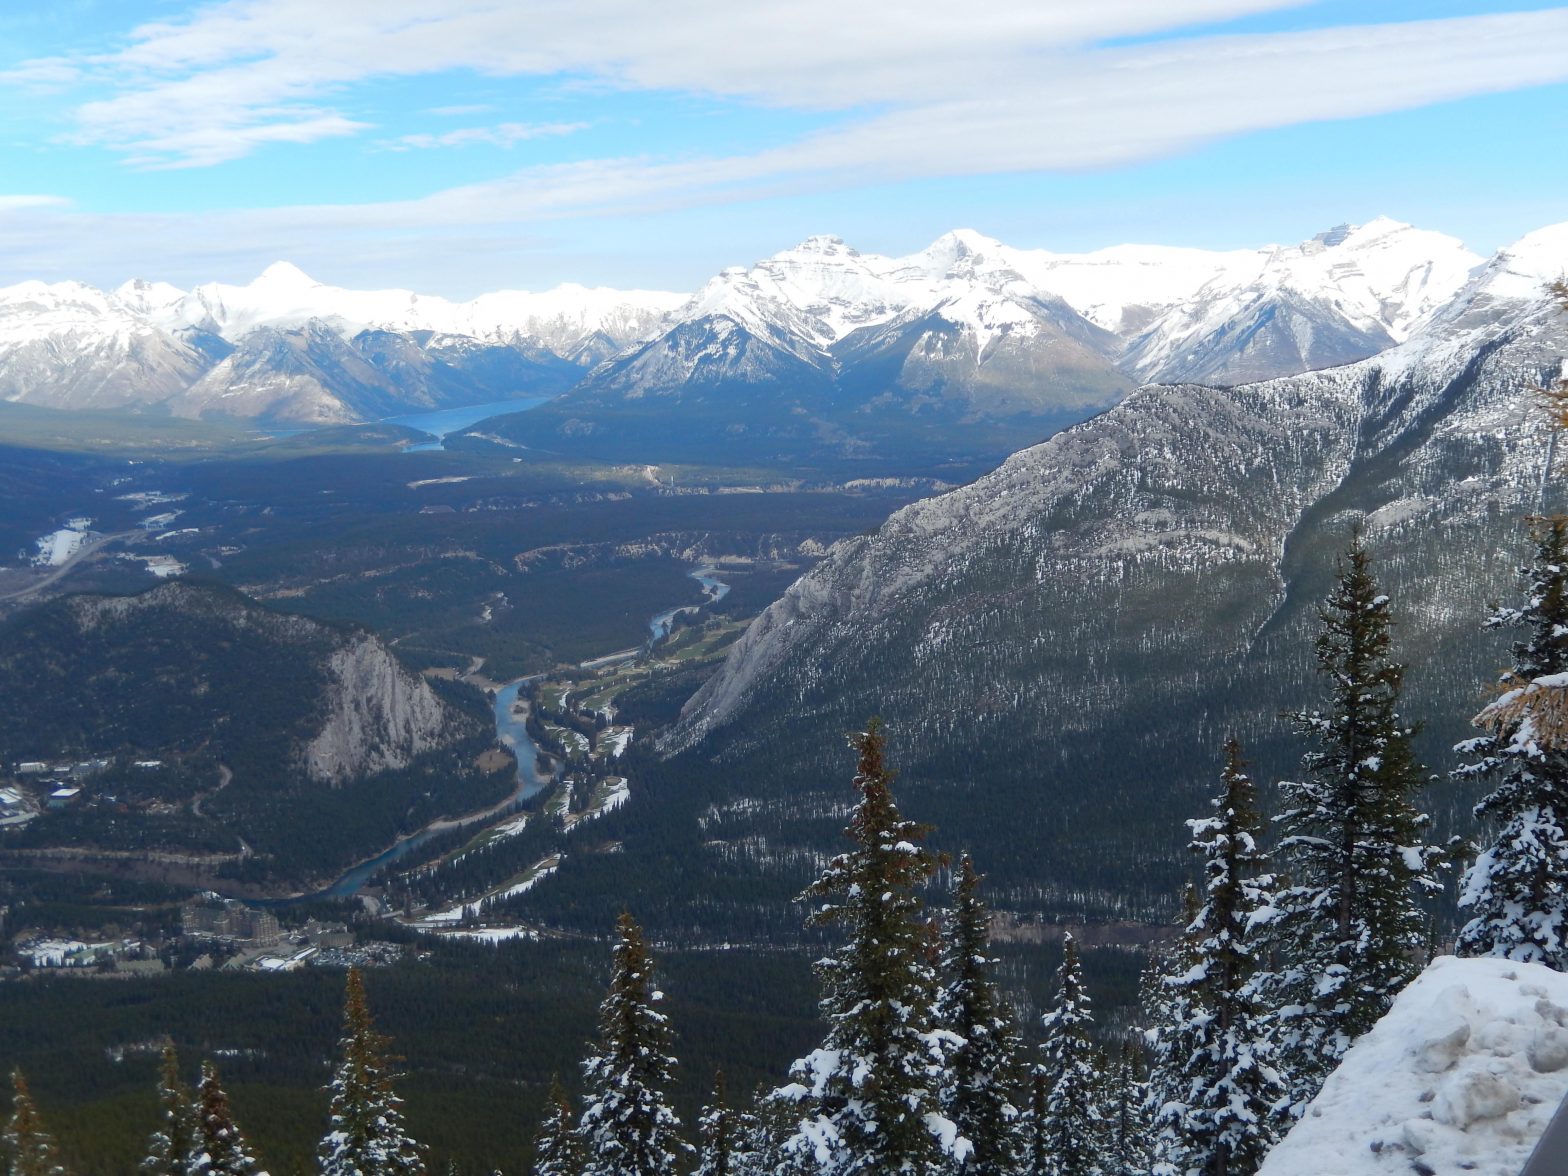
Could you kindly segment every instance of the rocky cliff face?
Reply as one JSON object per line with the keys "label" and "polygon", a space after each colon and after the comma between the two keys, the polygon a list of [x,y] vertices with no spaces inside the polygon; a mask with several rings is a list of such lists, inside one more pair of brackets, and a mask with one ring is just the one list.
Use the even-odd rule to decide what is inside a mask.
{"label": "rocky cliff face", "polygon": [[[125,686],[161,712],[213,724],[221,743],[248,723],[230,712],[265,709],[284,740],[278,747],[312,782],[337,784],[408,766],[416,757],[475,734],[475,718],[454,709],[423,678],[404,667],[380,639],[368,633],[329,626],[307,618],[272,612],[229,590],[175,580],[134,596],[74,596],[13,621],[1,642],[0,662],[11,662],[19,674],[33,657],[45,662],[31,688],[45,697],[81,691],[91,696],[100,675]],[[97,752],[113,751],[117,738],[146,736],[150,729],[133,707],[119,731],[109,723]],[[177,721],[169,735],[186,739],[200,738]],[[68,617],[68,629],[59,631],[49,617]],[[55,702],[69,716],[74,705],[62,697]],[[241,694],[233,688],[242,680],[250,687]]]}
{"label": "rocky cliff face", "polygon": [[319,733],[304,748],[304,761],[311,778],[328,783],[407,766],[419,755],[445,745],[455,724],[449,708],[437,697],[427,681],[407,670],[378,639],[363,634],[328,656],[327,717]]}
{"label": "rocky cliff face", "polygon": [[[175,580],[134,596],[65,597],[10,617],[0,629],[0,760],[104,761],[77,808],[10,833],[0,847],[144,864],[180,860],[265,889],[315,887],[432,820],[493,804],[514,786],[510,771],[486,771],[475,762],[494,739],[487,704],[474,691],[438,688],[403,666],[374,634],[270,610],[228,588]],[[132,766],[146,760],[159,761],[155,771]]]}

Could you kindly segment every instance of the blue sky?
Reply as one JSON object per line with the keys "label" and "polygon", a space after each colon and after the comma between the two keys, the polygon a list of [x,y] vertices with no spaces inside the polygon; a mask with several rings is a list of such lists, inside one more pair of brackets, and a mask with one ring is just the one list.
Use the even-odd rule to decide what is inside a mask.
{"label": "blue sky", "polygon": [[280,256],[340,285],[398,285],[460,297],[503,286],[541,288],[563,281],[689,289],[722,265],[747,263],[813,233],[837,233],[864,250],[907,253],[954,226],[973,227],[1017,245],[1075,251],[1128,241],[1232,247],[1302,239],[1335,223],[1383,214],[1455,234],[1483,253],[1568,213],[1568,7],[1441,0],[996,0],[842,4],[833,0],[250,0],[20,0],[0,13],[0,285],[26,278],[245,280]]}

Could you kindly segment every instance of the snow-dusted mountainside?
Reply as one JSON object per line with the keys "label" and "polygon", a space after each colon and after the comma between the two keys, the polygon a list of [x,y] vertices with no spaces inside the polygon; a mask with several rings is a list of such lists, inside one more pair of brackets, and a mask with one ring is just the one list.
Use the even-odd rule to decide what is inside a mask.
{"label": "snow-dusted mountainside", "polygon": [[1258,1176],[1408,1176],[1412,1173],[1473,1173],[1477,1176],[1518,1176],[1568,1091],[1568,977],[1541,965],[1499,960],[1440,957],[1400,994],[1387,1014],[1352,1047],[1301,1120],[1264,1161]]}
{"label": "snow-dusted mountainside", "polygon": [[[1568,233],[1529,237],[1479,271],[1458,297],[1394,350],[1349,366],[1230,388],[1146,385],[1111,410],[1020,453],[972,485],[900,510],[876,534],[845,541],[751,625],[716,676],[688,703],[668,750],[693,748],[738,784],[732,812],[712,820],[705,835],[726,842],[764,836],[787,843],[832,806],[838,734],[876,713],[888,719],[915,810],[948,829],[957,844],[984,835],[987,858],[1007,899],[1032,905],[1106,907],[1094,880],[1124,888],[1131,873],[1110,847],[1132,821],[1149,852],[1140,874],[1164,879],[1151,898],[1180,886],[1172,851],[1225,733],[1234,727],[1266,757],[1284,746],[1274,715],[1311,699],[1310,637],[1314,609],[1353,519],[1363,519],[1401,613],[1400,649],[1414,664],[1410,687],[1435,742],[1460,733],[1496,655],[1474,631],[1486,601],[1506,593],[1522,515],[1538,507],[1546,441],[1525,389],[1557,376],[1568,348],[1568,318],[1542,288],[1568,261]],[[787,791],[798,828],[753,826]]]}
{"label": "snow-dusted mountainside", "polygon": [[654,291],[617,291],[569,285],[545,292],[501,291],[461,303],[401,290],[353,291],[316,282],[292,265],[277,262],[246,286],[207,283],[187,292],[168,284],[133,280],[108,293],[77,283],[25,283],[0,290],[0,398],[66,409],[161,408],[182,416],[221,416],[308,425],[364,421],[413,409],[556,394],[575,384],[585,370],[657,327],[685,296]]}
{"label": "snow-dusted mountainside", "polygon": [[1381,218],[1363,226],[1339,226],[1299,246],[1260,251],[1232,263],[1164,311],[1132,339],[1124,361],[1129,370],[1151,383],[1184,381],[1236,384],[1351,362],[1374,355],[1403,340],[1454,297],[1481,260],[1455,239]]}
{"label": "snow-dusted mountainside", "polygon": [[1383,219],[1328,231],[1301,245],[1223,252],[1129,245],[1078,255],[1015,249],[970,230],[956,230],[905,258],[863,254],[835,237],[815,237],[753,265],[723,270],[694,294],[561,286],[545,292],[498,291],[462,303],[406,290],[352,290],[319,282],[283,261],[245,285],[206,283],[187,291],[161,282],[131,281],[108,293],[72,283],[0,288],[0,397],[65,408],[145,407],[298,424],[342,423],[434,406],[570,393],[544,413],[475,430],[549,448],[621,452],[632,433],[664,450],[677,440],[695,457],[714,451],[860,454],[920,444],[974,454],[1001,455],[1116,402],[1139,381],[1235,382],[1295,373],[1370,356],[1404,339],[1450,299],[1480,260],[1451,238]]}
{"label": "snow-dusted mountainside", "polygon": [[[786,448],[810,437],[854,455],[897,433],[910,418],[949,441],[980,426],[1006,450],[1116,403],[1138,380],[1231,383],[1308,371],[1373,356],[1405,338],[1458,291],[1481,259],[1450,238],[1382,218],[1362,227],[1341,226],[1298,246],[1220,253],[1129,245],[1080,256],[1014,249],[967,229],[948,233],[921,252],[899,259],[859,253],[835,237],[815,237],[746,269],[725,270],[674,313],[667,329],[591,372],[573,391],[542,411],[475,429],[528,444],[628,456],[622,440],[634,431],[646,440],[648,399],[663,399],[666,425],[691,447]],[[824,375],[834,384],[831,396],[820,393]]]}
{"label": "snow-dusted mountainside", "polygon": [[67,409],[108,409],[163,400],[186,388],[203,374],[209,360],[196,347],[156,327],[133,305],[79,283],[26,282],[0,291],[0,399]]}

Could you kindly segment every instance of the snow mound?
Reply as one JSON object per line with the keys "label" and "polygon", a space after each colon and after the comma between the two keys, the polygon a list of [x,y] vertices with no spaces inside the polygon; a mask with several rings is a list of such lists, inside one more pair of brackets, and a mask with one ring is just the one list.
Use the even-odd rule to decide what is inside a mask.
{"label": "snow mound", "polygon": [[1267,1158],[1258,1176],[1448,1176],[1517,1176],[1568,1091],[1568,976],[1538,965],[1499,960],[1439,957],[1406,989],[1376,1026],[1353,1046],[1301,1120]]}

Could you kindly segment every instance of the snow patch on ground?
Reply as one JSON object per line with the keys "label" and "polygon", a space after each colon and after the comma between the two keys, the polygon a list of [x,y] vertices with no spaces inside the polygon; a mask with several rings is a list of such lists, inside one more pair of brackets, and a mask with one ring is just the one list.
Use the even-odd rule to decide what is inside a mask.
{"label": "snow patch on ground", "polygon": [[1501,960],[1440,957],[1396,999],[1389,1013],[1354,1045],[1301,1120],[1267,1158],[1258,1176],[1407,1176],[1411,1173],[1517,1176],[1568,1091],[1568,976],[1542,966]]}
{"label": "snow patch on ground", "polygon": [[41,566],[62,566],[88,541],[88,535],[82,531],[68,528],[62,528],[37,540],[38,555],[34,559],[35,564]]}

